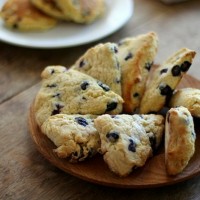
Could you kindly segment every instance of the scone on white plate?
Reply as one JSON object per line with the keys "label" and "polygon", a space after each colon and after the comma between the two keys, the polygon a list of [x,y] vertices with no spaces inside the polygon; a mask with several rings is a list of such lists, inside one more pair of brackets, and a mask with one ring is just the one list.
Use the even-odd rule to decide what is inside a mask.
{"label": "scone on white plate", "polygon": [[148,158],[152,155],[152,151],[148,135],[147,135],[143,126],[136,122],[134,120],[131,115],[119,115],[113,116],[106,114],[98,117],[94,120],[95,126],[100,135],[101,143],[101,152],[103,155],[104,160],[107,164],[111,171],[112,171],[120,176],[125,176],[132,172],[132,168],[142,167],[145,163]]}
{"label": "scone on white plate", "polygon": [[51,116],[44,122],[41,128],[42,132],[58,147],[54,150],[58,156],[58,157],[63,158],[68,158],[72,162],[84,161],[87,158],[89,158],[95,155],[100,147],[100,140],[99,135],[94,125],[94,119],[97,117],[93,115],[76,115],[56,114],[58,115]]}
{"label": "scone on white plate", "polygon": [[166,170],[169,175],[176,175],[182,172],[188,164],[193,155],[195,151],[195,147],[196,133],[195,134],[193,119],[190,113],[187,108],[180,106],[182,107],[172,108],[168,111],[166,116],[165,135],[165,160]]}

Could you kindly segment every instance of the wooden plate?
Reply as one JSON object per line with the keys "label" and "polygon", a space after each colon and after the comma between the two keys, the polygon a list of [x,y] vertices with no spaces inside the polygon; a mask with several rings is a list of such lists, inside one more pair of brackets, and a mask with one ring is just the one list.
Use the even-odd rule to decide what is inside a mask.
{"label": "wooden plate", "polygon": [[[164,148],[161,148],[154,157],[150,158],[147,162],[144,167],[133,171],[128,177],[121,178],[112,173],[104,162],[102,156],[98,155],[90,160],[80,163],[74,164],[69,163],[66,159],[62,159],[58,158],[56,154],[52,151],[55,147],[53,143],[43,134],[41,132],[35,121],[34,114],[33,106],[31,106],[29,116],[29,122],[30,132],[33,139],[40,153],[49,161],[54,165],[64,171],[74,176],[78,177],[87,181],[103,185],[115,187],[126,188],[147,188],[168,185],[180,182],[188,179],[200,174],[200,136],[200,120],[195,118],[195,127],[197,135],[196,145],[196,149],[195,154],[188,165],[182,173],[173,177],[167,176],[164,163]],[[179,88],[186,87],[191,87],[200,88],[200,82],[194,78],[188,75],[186,75],[179,85]]]}

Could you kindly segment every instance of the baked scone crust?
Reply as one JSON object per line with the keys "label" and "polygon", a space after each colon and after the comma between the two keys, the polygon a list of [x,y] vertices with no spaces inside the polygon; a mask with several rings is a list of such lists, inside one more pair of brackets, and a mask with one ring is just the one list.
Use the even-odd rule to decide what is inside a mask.
{"label": "baked scone crust", "polygon": [[72,68],[81,72],[89,75],[98,80],[99,80],[104,83],[110,87],[112,91],[116,92],[117,94],[121,95],[121,67],[119,64],[118,58],[117,56],[118,52],[118,48],[116,44],[112,43],[105,43],[103,44],[101,43],[87,50],[85,54],[80,57],[76,62]]}
{"label": "baked scone crust", "polygon": [[169,175],[176,175],[182,172],[184,169],[188,164],[195,151],[195,147],[196,133],[195,134],[193,119],[190,113],[187,108],[183,107],[179,107],[175,108],[171,108],[168,112],[166,116],[165,137],[165,160],[166,170]]}
{"label": "baked scone crust", "polygon": [[176,90],[174,94],[172,96],[169,102],[169,107],[174,107],[183,106],[187,108],[190,112],[192,116],[200,118],[200,89],[194,88],[181,88],[183,89]]}
{"label": "baked scone crust", "polygon": [[48,15],[61,20],[69,20],[64,14],[62,10],[61,10],[57,4],[57,1],[55,0],[30,0],[32,4],[38,8],[40,10]]}
{"label": "baked scone crust", "polygon": [[101,152],[103,155],[104,160],[107,164],[111,171],[112,171],[120,176],[127,176],[131,172],[134,167],[142,167],[150,156],[152,151],[150,144],[149,138],[146,133],[144,128],[138,123],[136,123],[130,115],[121,115],[111,116],[106,114],[98,117],[94,120],[95,126],[100,135],[101,143]]}
{"label": "baked scone crust", "polygon": [[12,29],[23,31],[40,31],[49,29],[53,28],[57,24],[57,20],[43,13],[34,6],[31,4],[29,0],[7,0],[5,4],[3,6],[1,10],[0,16],[4,21],[5,26]]}
{"label": "baked scone crust", "polygon": [[51,116],[44,122],[41,128],[42,132],[58,147],[53,151],[61,158],[69,158],[70,162],[74,162],[83,161],[87,158],[94,156],[98,151],[100,147],[100,140],[99,135],[94,125],[94,120],[97,116],[89,115],[74,115],[56,114],[58,115]]}
{"label": "baked scone crust", "polygon": [[108,86],[87,75],[72,69],[68,70],[62,66],[47,66],[43,71],[41,75],[42,77],[42,84],[40,89],[36,97],[34,105],[35,114],[37,123],[38,123],[40,127],[43,123],[49,116],[57,114],[92,114],[97,115],[106,113],[113,114],[117,114],[122,111],[122,107],[123,99],[118,95],[112,91],[110,89]]}
{"label": "baked scone crust", "polygon": [[155,32],[148,32],[150,33],[140,35],[136,37],[125,38],[119,42],[119,61],[122,67],[122,96],[125,102],[123,106],[124,113],[129,113],[131,114],[138,108],[145,89],[147,79],[152,65],[154,60],[157,53],[158,45],[158,38]]}
{"label": "baked scone crust", "polygon": [[57,0],[57,3],[67,18],[68,18],[75,22],[80,23],[91,23],[97,19],[97,18],[102,16],[104,14],[105,8],[105,4],[104,0],[75,0],[77,1],[69,0]]}
{"label": "baked scone crust", "polygon": [[165,61],[162,65],[155,70],[150,81],[149,82],[146,89],[141,101],[140,108],[140,113],[143,114],[160,111],[164,106],[168,97],[168,100],[171,96],[176,87],[182,79],[183,75],[187,72],[191,65],[194,57],[196,53],[192,50],[186,48],[182,48]]}

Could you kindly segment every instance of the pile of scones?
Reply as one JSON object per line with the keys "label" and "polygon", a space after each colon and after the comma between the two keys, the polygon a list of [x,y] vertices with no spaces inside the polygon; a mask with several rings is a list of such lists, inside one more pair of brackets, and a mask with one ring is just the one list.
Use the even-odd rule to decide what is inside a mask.
{"label": "pile of scones", "polygon": [[105,0],[7,0],[1,9],[0,14],[1,17],[4,21],[5,26],[12,29],[23,31],[33,31],[38,30],[36,31],[46,30],[50,29],[56,26],[60,21],[64,21],[82,24],[88,24],[93,22],[100,17],[104,15],[106,9]]}
{"label": "pile of scones", "polygon": [[[195,151],[195,144],[196,136],[194,128],[193,116],[200,117],[200,89],[192,88],[175,89],[185,74],[189,69],[195,55],[195,51],[185,48],[180,49],[172,55],[158,67],[154,69],[152,67],[158,48],[158,39],[157,34],[153,32],[148,33],[123,39],[117,43],[101,43],[89,49],[68,69],[63,66],[49,66],[44,69],[41,75],[42,79],[42,84],[34,102],[34,111],[36,121],[41,130],[55,145],[57,149],[53,149],[57,156],[61,158],[67,158],[70,162],[75,163],[90,159],[97,154],[102,154],[104,160],[112,172],[122,177],[126,176],[131,173],[133,169],[144,166],[147,160],[151,158],[157,151],[161,143],[165,145],[165,163],[167,174],[174,175],[181,173],[188,164]],[[165,114],[161,114],[164,108],[168,108]]]}

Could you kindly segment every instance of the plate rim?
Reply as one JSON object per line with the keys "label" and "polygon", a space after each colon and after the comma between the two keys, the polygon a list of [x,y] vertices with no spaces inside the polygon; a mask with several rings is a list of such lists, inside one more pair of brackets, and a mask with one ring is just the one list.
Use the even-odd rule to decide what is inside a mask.
{"label": "plate rim", "polygon": [[[122,21],[119,22],[121,23],[114,25],[116,26],[103,34],[91,38],[89,37],[81,41],[73,42],[75,43],[70,43],[66,41],[63,43],[58,43],[60,44],[54,43],[40,45],[39,42],[40,38],[37,39],[37,43],[31,43],[30,41],[31,37],[28,37],[23,40],[23,43],[20,42],[21,39],[16,40],[15,34],[15,31],[10,30],[3,25],[3,22],[1,18],[0,21],[0,41],[3,42],[13,45],[24,47],[32,48],[45,49],[50,49],[65,48],[78,46],[91,43],[97,41],[110,35],[114,33],[124,26],[130,19],[134,14],[134,0],[125,0],[126,6],[130,6],[128,10],[130,12],[126,12],[126,14]],[[102,20],[103,21],[107,21],[105,20],[109,18],[109,12],[107,17],[101,19],[101,18],[96,21],[92,24],[90,24],[94,26],[93,29],[96,28],[95,23]],[[11,38],[3,36],[4,31],[8,31],[13,35]],[[27,32],[28,34],[36,33],[37,34],[45,34],[46,30],[45,32],[40,31],[42,32]],[[106,4],[110,5],[112,2],[116,0],[108,0],[111,2]],[[56,30],[54,28],[48,31],[47,29],[47,33],[52,30],[52,31]],[[75,26],[81,26],[78,24],[72,24]],[[22,31],[22,35],[27,33]],[[120,2],[122,1],[118,0],[117,3],[122,3]],[[18,35],[20,32],[16,32]],[[49,40],[52,39],[51,37]]]}
{"label": "plate rim", "polygon": [[[32,103],[29,110],[29,131],[32,138],[38,150],[44,157],[46,159],[55,166],[67,173],[72,175],[73,176],[86,181],[100,185],[107,186],[115,188],[130,188],[139,189],[152,188],[156,188],[171,185],[173,185],[177,183],[183,182],[192,178],[198,175],[200,175],[200,168],[194,172],[196,173],[188,174],[187,175],[187,171],[185,172],[183,171],[181,174],[185,173],[186,174],[185,176],[178,178],[177,177],[179,176],[172,177],[168,176],[171,181],[154,184],[148,184],[144,185],[138,184],[130,185],[132,184],[125,184],[125,185],[117,183],[105,182],[99,181],[99,179],[97,180],[88,178],[88,177],[81,174],[74,173],[74,170],[70,171],[68,166],[68,170],[66,170],[66,168],[58,166],[55,159],[60,160],[64,163],[64,162],[68,162],[68,164],[72,166],[75,165],[70,163],[66,160],[62,160],[64,159],[59,158],[54,154],[57,158],[53,159],[49,158],[45,153],[44,155],[43,149],[37,145],[36,139],[33,135],[31,131],[31,128],[35,125],[36,125],[38,130],[42,133],[40,129],[37,125],[35,119],[31,116],[34,114],[33,101]],[[188,77],[191,82],[190,78],[191,78],[200,83],[199,80],[189,75],[184,76]],[[118,179],[123,182],[123,178],[118,177],[118,176],[111,172],[116,179]],[[100,154],[97,158],[97,162],[98,160],[99,159],[103,159],[101,155]],[[43,136],[47,139],[44,140],[48,140],[53,144],[47,137],[46,135]],[[200,128],[198,125],[198,130],[199,132]],[[84,163],[79,163],[84,166]],[[200,148],[200,144],[198,144],[199,149]],[[147,169],[148,167],[148,160],[147,162]],[[197,166],[200,166],[200,162],[199,160],[199,165]],[[196,157],[192,158],[195,159],[195,158]]]}

